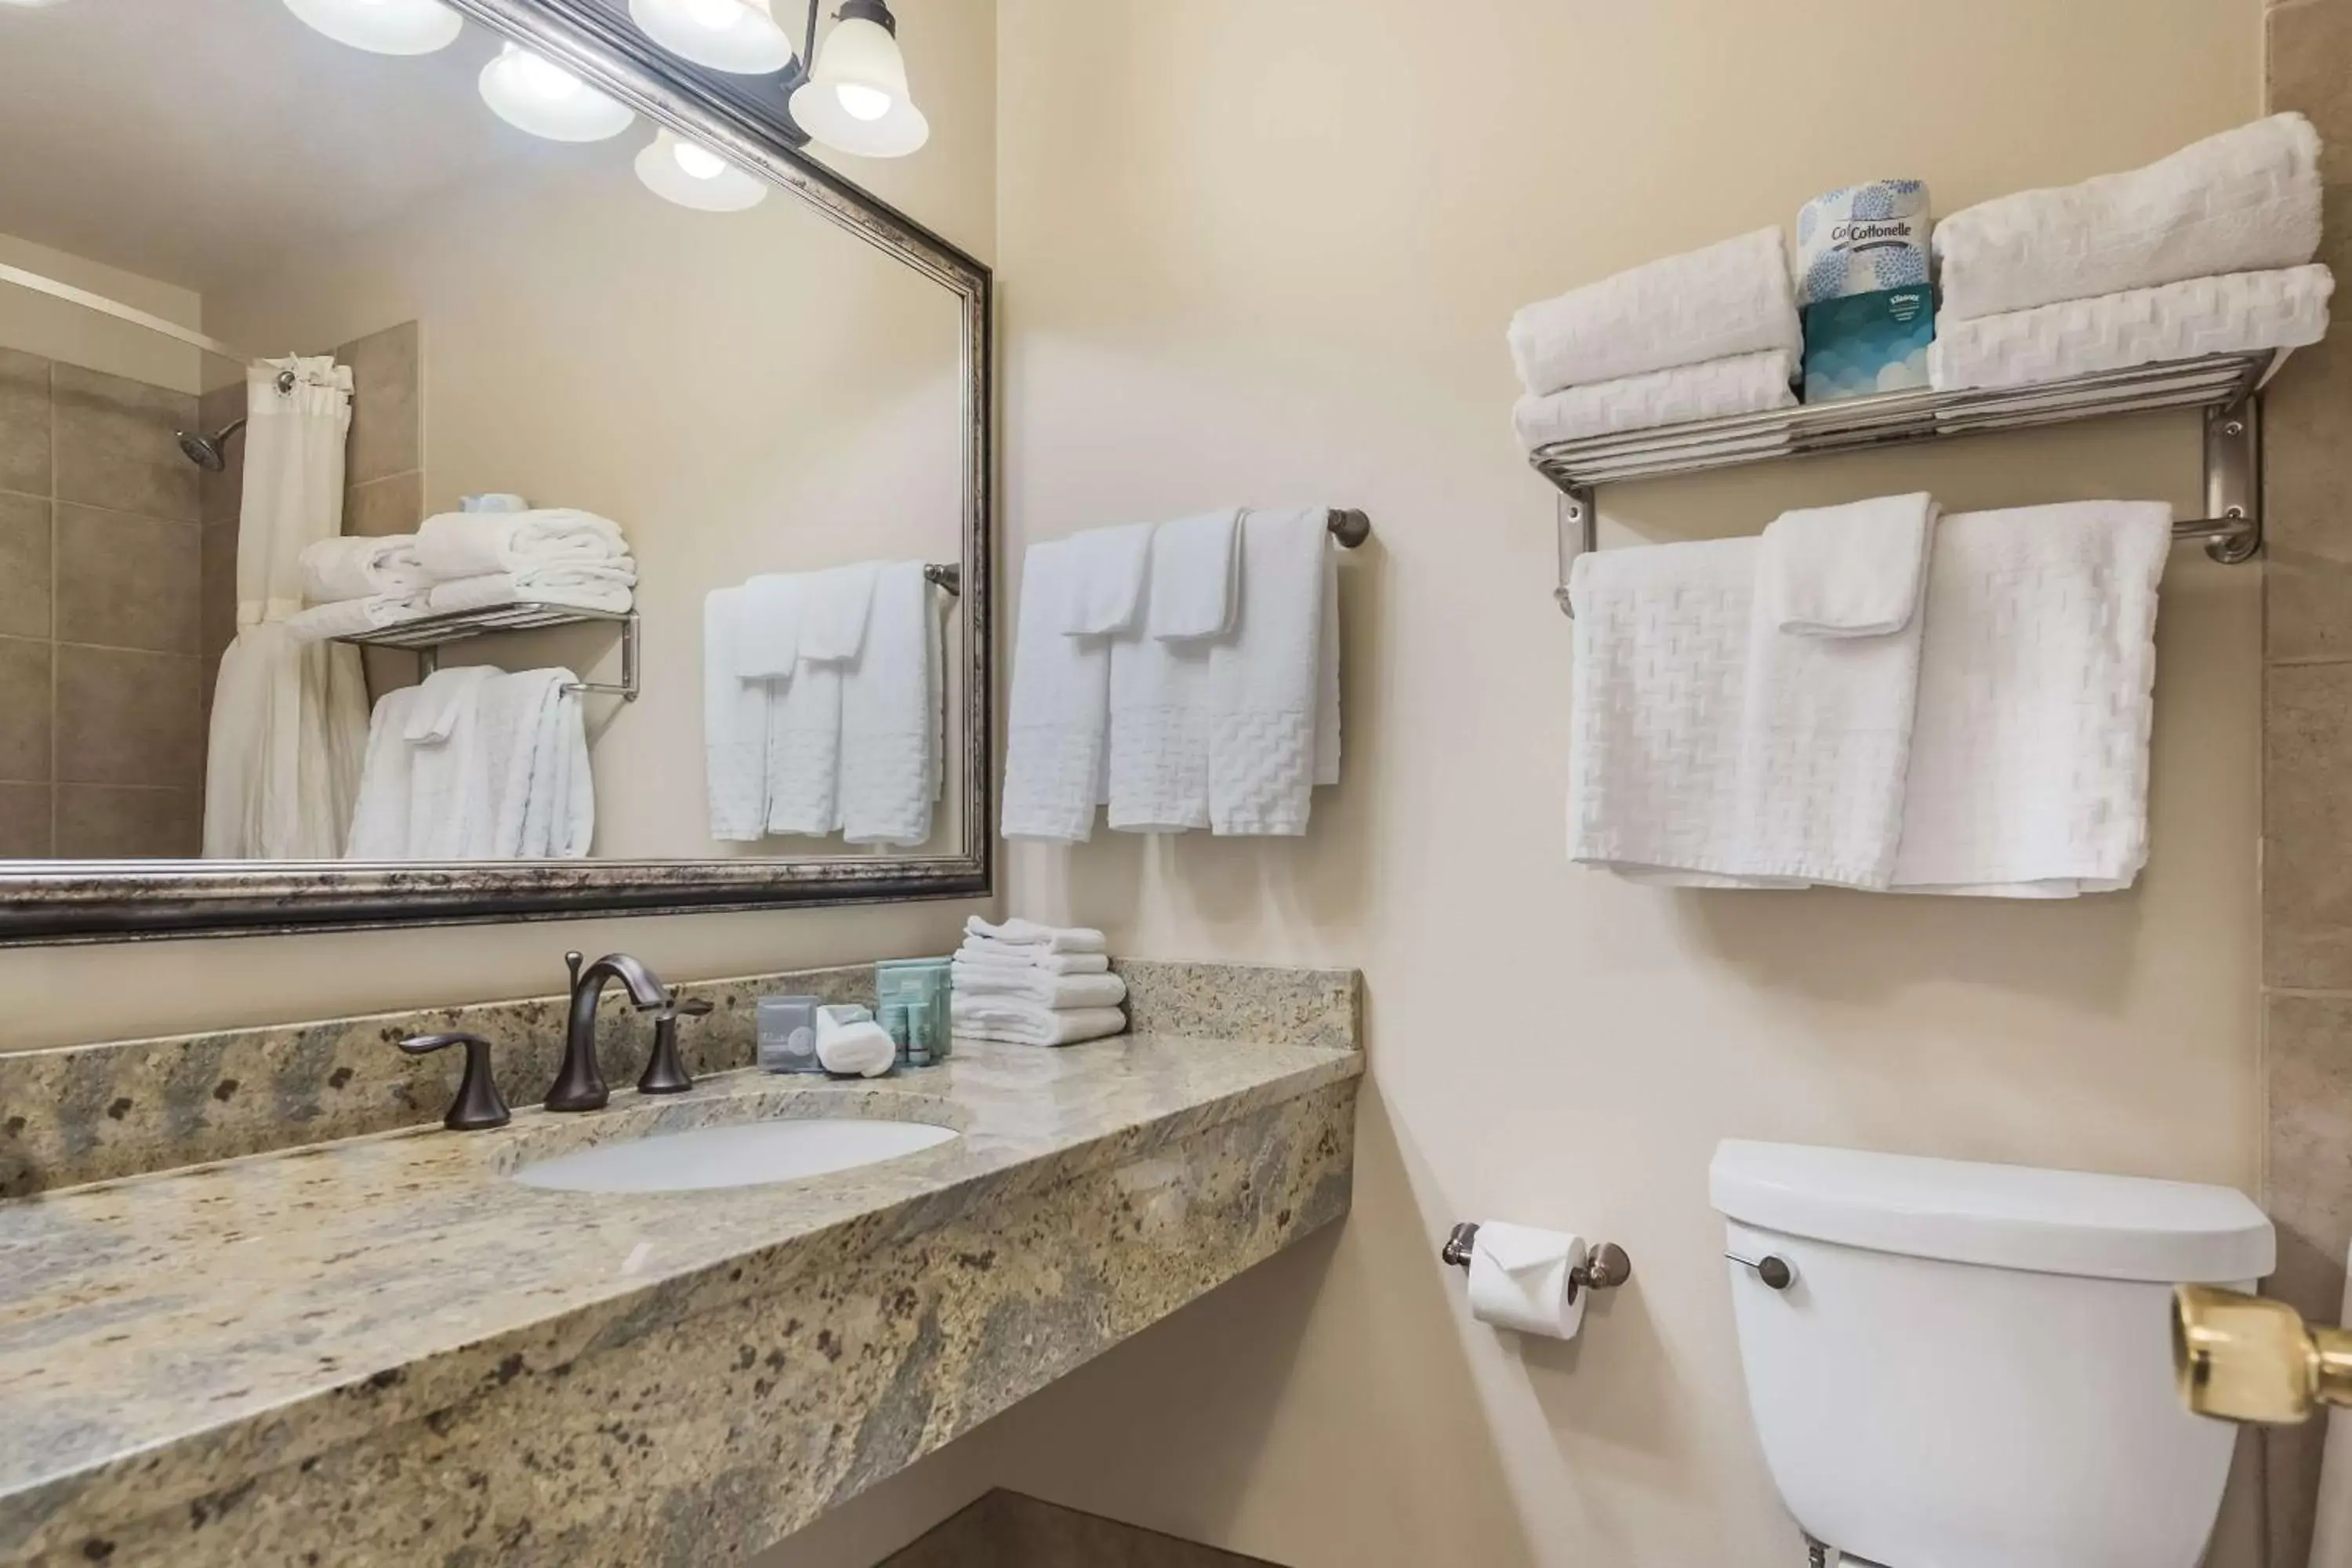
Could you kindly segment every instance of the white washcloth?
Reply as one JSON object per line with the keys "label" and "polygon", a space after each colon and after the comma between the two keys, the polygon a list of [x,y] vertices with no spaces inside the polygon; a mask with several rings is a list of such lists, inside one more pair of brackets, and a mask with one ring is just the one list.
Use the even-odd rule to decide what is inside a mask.
{"label": "white washcloth", "polygon": [[1109,653],[1100,640],[1066,637],[1060,629],[1071,558],[1066,540],[1031,545],[1025,554],[1008,718],[1001,830],[1003,836],[1081,843],[1090,837],[1105,757]]}
{"label": "white washcloth", "polygon": [[1238,581],[1240,508],[1227,508],[1160,524],[1150,536],[1147,629],[1155,638],[1183,639],[1223,636],[1231,630],[1239,599]]}
{"label": "white washcloth", "polygon": [[415,549],[415,562],[436,582],[501,573],[521,572],[534,566],[611,562],[629,555],[626,541],[618,525],[602,516],[572,509],[539,509],[509,513],[441,513],[428,518],[419,526]]}
{"label": "white washcloth", "polygon": [[723,842],[751,842],[765,833],[769,694],[764,683],[743,679],[738,667],[742,588],[716,590],[706,596],[704,617],[704,743],[709,837]]}
{"label": "white washcloth", "polygon": [[2207,355],[2300,347],[2321,341],[2327,334],[2333,277],[2326,266],[2313,264],[2279,270],[2237,273],[2193,279],[1993,315],[1939,322],[1928,356],[1931,384],[1940,391],[2021,386],[2146,364],[2191,360]]}
{"label": "white washcloth", "polygon": [[841,827],[839,795],[842,721],[843,665],[803,660],[790,682],[765,682],[769,705],[766,761],[766,829],[771,833],[811,837],[826,837]]}
{"label": "white washcloth", "polygon": [[1010,943],[967,934],[953,956],[959,961],[1002,968],[1029,969],[1053,974],[1100,973],[1109,970],[1108,954],[1100,952],[1055,952],[1033,944]]}
{"label": "white washcloth", "polygon": [[303,644],[361,635],[404,620],[414,619],[429,613],[426,593],[419,592],[403,595],[384,594],[318,605],[293,614],[283,625],[288,640]]}
{"label": "white washcloth", "polygon": [[951,1025],[956,1035],[1006,1042],[1046,1046],[1067,1045],[1119,1034],[1127,1027],[1123,1011],[1116,1006],[1057,1009],[1007,998],[954,995],[950,1003]]}
{"label": "white washcloth", "polygon": [[[1325,510],[1321,509],[1248,511],[1242,522],[1243,606],[1233,636],[1210,644],[1209,806],[1212,826],[1219,835],[1297,835],[1306,832],[1317,775],[1318,731],[1327,723],[1325,675],[1327,605],[1337,593]],[[1114,647],[1114,676],[1121,648]]]}
{"label": "white washcloth", "polygon": [[403,595],[419,593],[431,585],[432,578],[416,560],[415,534],[382,536],[342,536],[317,541],[302,549],[299,558],[305,597],[316,605],[386,595]]}
{"label": "white washcloth", "polygon": [[870,1018],[842,1017],[843,1009],[822,1007],[817,1010],[815,1027],[815,1049],[820,1064],[831,1074],[872,1078],[886,1075],[896,1063],[897,1048],[889,1034]]}
{"label": "white washcloth", "polygon": [[975,915],[968,917],[965,928],[967,938],[975,938],[1010,947],[1045,954],[1100,953],[1108,951],[1106,933],[1093,928],[1057,928],[1015,917],[994,924]]}
{"label": "white washcloth", "polygon": [[856,659],[863,647],[879,562],[863,562],[811,574],[805,591],[800,632],[799,657],[804,661],[842,662]]}
{"label": "white washcloth", "polygon": [[951,983],[956,994],[1008,997],[1061,1010],[1081,1007],[1116,1006],[1126,999],[1127,986],[1120,975],[1106,973],[1059,974],[1031,967],[959,960],[951,965]]}
{"label": "white washcloth", "polygon": [[935,798],[933,749],[939,742],[932,678],[933,591],[919,560],[883,565],[875,578],[869,620],[860,655],[842,671],[840,701],[839,812],[845,841],[854,845],[917,846],[930,838]]}
{"label": "white washcloth", "polygon": [[1144,601],[1154,532],[1152,523],[1091,529],[1070,537],[1071,558],[1064,632],[1075,636],[1105,636],[1132,629]]}
{"label": "white washcloth", "polygon": [[2322,190],[2317,134],[2303,115],[2279,114],[2209,138],[2143,168],[2069,186],[2017,193],[1954,213],[1937,225],[1931,245],[1940,262],[1939,336],[1951,322],[2208,276],[2297,267],[2313,260],[2320,243]]}
{"label": "white washcloth", "polygon": [[1526,391],[1537,394],[1770,350],[1801,355],[1802,340],[1787,251],[1780,230],[1769,226],[1692,252],[1651,262],[1517,311],[1507,331],[1512,356]]}
{"label": "white washcloth", "polygon": [[395,689],[378,700],[372,714],[360,787],[344,853],[347,859],[371,861],[400,860],[407,858],[414,748],[405,738],[405,730],[421,689],[414,686]]}
{"label": "white washcloth", "polygon": [[2162,503],[2093,501],[1945,516],[1931,552],[1920,681],[1901,844],[1894,881],[1899,890],[2059,898],[2128,887],[2145,862],[2157,591],[2170,544],[2171,509]]}
{"label": "white washcloth", "polygon": [[1771,630],[1813,637],[1876,637],[1905,629],[1913,621],[1919,603],[1936,503],[1926,492],[1916,492],[1839,506],[1786,511],[1764,530],[1759,565],[1758,605],[1759,620]]}
{"label": "white washcloth", "polygon": [[752,576],[744,585],[736,614],[738,622],[737,670],[746,679],[790,679],[798,663],[808,584],[806,574],[773,574]]}
{"label": "white washcloth", "polygon": [[1513,408],[1514,426],[1522,447],[1530,452],[1550,444],[1700,420],[1790,407],[1798,403],[1791,384],[1798,358],[1787,350],[1773,349],[1570,387],[1550,394],[1523,394]]}

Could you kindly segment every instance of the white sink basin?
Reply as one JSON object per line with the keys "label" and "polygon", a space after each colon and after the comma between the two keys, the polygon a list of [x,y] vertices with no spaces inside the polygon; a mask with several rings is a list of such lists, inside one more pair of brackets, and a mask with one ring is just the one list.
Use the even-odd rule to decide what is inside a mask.
{"label": "white sink basin", "polygon": [[515,1173],[514,1180],[532,1187],[577,1192],[631,1194],[694,1191],[772,1184],[839,1172],[903,1157],[950,1142],[960,1135],[950,1129],[916,1122],[847,1119],[803,1119],[702,1128],[605,1144],[527,1164]]}

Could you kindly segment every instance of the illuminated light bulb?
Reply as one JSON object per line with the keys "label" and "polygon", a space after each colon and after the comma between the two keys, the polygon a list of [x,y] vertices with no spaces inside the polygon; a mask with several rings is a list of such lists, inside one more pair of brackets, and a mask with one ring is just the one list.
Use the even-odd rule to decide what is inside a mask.
{"label": "illuminated light bulb", "polygon": [[[371,52],[399,56],[425,54],[443,48],[457,39],[464,27],[460,15],[438,0],[284,0],[289,10],[308,26],[340,43]],[[27,0],[5,0],[11,4],[26,5]],[[32,5],[47,4],[51,0],[29,0]]]}
{"label": "illuminated light bulb", "polygon": [[591,142],[607,139],[625,131],[635,117],[625,106],[584,83],[570,70],[510,41],[481,71],[478,84],[483,99],[502,120],[531,134],[563,142]]}
{"label": "illuminated light bulb", "polygon": [[654,193],[679,205],[708,212],[744,211],[765,199],[768,184],[705,147],[688,141],[664,127],[636,155],[633,165],[640,181]]}
{"label": "illuminated light bulb", "polygon": [[854,83],[840,83],[835,86],[836,98],[845,111],[861,121],[878,121],[887,114],[895,100],[890,94],[868,86]]}
{"label": "illuminated light bulb", "polygon": [[912,153],[928,141],[929,123],[911,100],[903,57],[895,36],[896,22],[883,0],[843,0],[836,22],[819,49],[807,81],[791,95],[790,110],[794,121],[818,142],[830,148],[861,156],[893,157]]}
{"label": "illuminated light bulb", "polygon": [[663,47],[698,64],[737,74],[760,75],[779,72],[792,65],[796,53],[790,37],[772,16],[772,0],[629,0],[629,14],[639,28]]}
{"label": "illuminated light bulb", "polygon": [[677,165],[688,175],[698,180],[715,179],[730,166],[720,157],[698,144],[680,140],[674,140],[672,151]]}

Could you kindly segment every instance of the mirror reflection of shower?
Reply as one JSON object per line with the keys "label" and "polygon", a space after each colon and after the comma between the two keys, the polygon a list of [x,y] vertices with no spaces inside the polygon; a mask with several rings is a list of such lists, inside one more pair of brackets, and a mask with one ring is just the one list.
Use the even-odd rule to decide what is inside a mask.
{"label": "mirror reflection of shower", "polygon": [[175,433],[179,448],[189,460],[206,471],[217,473],[225,470],[226,463],[226,443],[247,425],[247,418],[240,416],[209,436],[181,431]]}

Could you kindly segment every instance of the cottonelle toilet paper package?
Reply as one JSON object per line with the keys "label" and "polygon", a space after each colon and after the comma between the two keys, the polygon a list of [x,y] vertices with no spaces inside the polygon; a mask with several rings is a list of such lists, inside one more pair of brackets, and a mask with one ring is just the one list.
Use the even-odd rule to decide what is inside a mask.
{"label": "cottonelle toilet paper package", "polygon": [[1798,295],[1804,331],[1804,398],[1807,404],[1927,386],[1929,383],[1927,351],[1933,335],[1933,296],[1929,282],[1929,201],[1924,183],[1915,180],[1880,180],[1829,192],[1801,208],[1798,226]]}

